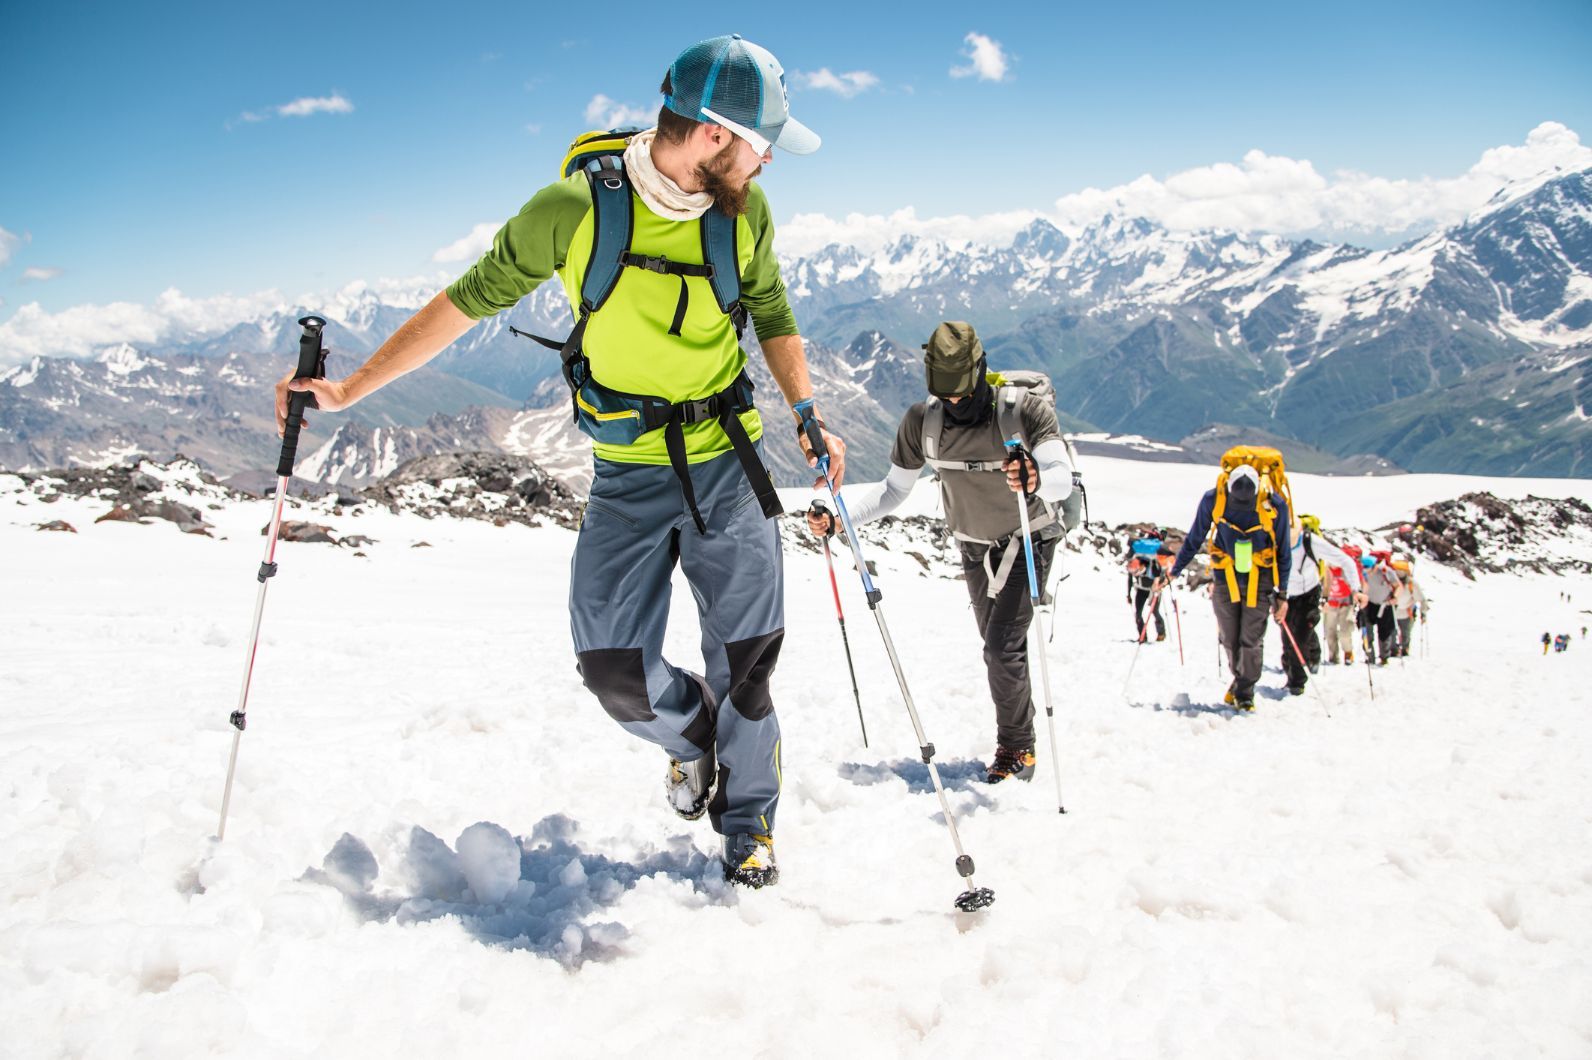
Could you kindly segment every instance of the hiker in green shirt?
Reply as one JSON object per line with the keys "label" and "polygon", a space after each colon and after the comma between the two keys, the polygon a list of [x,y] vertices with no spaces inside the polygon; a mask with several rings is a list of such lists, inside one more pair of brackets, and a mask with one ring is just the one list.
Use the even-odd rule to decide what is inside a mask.
{"label": "hiker in green shirt", "polygon": [[[481,319],[508,308],[556,274],[577,317],[570,335],[559,347],[576,423],[594,439],[594,479],[573,560],[569,608],[578,670],[605,710],[627,730],[667,750],[666,794],[676,813],[691,820],[707,814],[722,837],[726,878],[755,887],[776,882],[772,833],[780,786],[779,729],[768,687],[783,639],[783,577],[776,496],[759,454],[763,430],[738,337],[749,322],[794,417],[775,428],[784,445],[794,438],[817,465],[801,426],[816,421],[837,486],[844,475],[845,443],[822,427],[812,396],[805,356],[773,252],[773,227],[766,198],[753,180],[777,146],[800,155],[818,149],[819,137],[789,117],[783,70],[772,54],[736,35],[702,41],[681,53],[668,70],[657,128],[620,138],[613,151],[577,157],[565,179],[541,189],[497,234],[492,247],[468,272],[409,320],[359,368],[343,380],[285,380],[277,385],[277,426],[284,424],[289,390],[310,390],[322,411],[346,408],[393,379],[424,364]],[[685,671],[662,658],[672,571],[677,564],[691,583],[701,621],[705,675]]]}

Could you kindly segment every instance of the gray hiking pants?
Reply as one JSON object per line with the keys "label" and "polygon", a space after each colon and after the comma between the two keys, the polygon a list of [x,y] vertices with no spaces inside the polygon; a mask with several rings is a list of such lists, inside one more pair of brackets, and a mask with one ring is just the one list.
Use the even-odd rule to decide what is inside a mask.
{"label": "gray hiking pants", "polygon": [[[993,598],[988,595],[989,580],[983,561],[991,546],[961,542],[962,567],[979,632],[984,642],[983,653],[991,695],[995,705],[998,746],[1031,750],[1035,746],[1034,705],[1028,654],[1029,630],[1033,612],[1020,533],[1005,547],[1017,549],[1016,561],[999,593]],[[1045,583],[1056,545],[1056,538],[1034,541],[1036,576],[1041,588]],[[990,559],[995,567],[1003,552]]]}
{"label": "gray hiking pants", "polygon": [[[734,453],[689,466],[698,506],[708,530],[697,532],[672,467],[595,460],[595,477],[573,557],[570,596],[571,625],[579,672],[604,709],[628,731],[659,746],[681,761],[693,761],[716,747],[719,787],[708,808],[714,829],[723,834],[772,832],[780,786],[780,733],[768,687],[783,639],[783,574],[778,523],[765,518]],[[705,678],[672,665],[661,655],[671,595],[671,575],[677,563],[689,582],[700,617]]]}
{"label": "gray hiking pants", "polygon": [[1247,584],[1245,578],[1239,577],[1240,600],[1234,602],[1223,580],[1219,577],[1214,584],[1213,605],[1220,640],[1234,678],[1233,693],[1240,700],[1253,698],[1254,688],[1262,673],[1264,637],[1269,619],[1273,583],[1270,570],[1255,571],[1250,577],[1260,577],[1256,607],[1245,607]]}

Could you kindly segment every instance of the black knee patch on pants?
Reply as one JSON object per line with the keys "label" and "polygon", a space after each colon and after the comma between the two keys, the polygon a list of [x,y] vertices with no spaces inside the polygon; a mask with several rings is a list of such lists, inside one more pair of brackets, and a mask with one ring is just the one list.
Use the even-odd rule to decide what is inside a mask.
{"label": "black knee patch on pants", "polygon": [[730,672],[730,685],[727,697],[739,714],[751,721],[761,720],[772,712],[773,705],[769,690],[769,682],[780,653],[784,631],[781,629],[761,636],[726,644],[725,649]]}
{"label": "black knee patch on pants", "polygon": [[612,648],[588,650],[577,654],[577,668],[587,688],[596,695],[605,711],[618,722],[643,722],[653,720],[656,716],[651,709],[641,648]]}

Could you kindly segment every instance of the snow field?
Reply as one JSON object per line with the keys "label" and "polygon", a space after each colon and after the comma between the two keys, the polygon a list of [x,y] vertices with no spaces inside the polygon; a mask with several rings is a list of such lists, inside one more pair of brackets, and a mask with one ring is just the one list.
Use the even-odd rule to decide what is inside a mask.
{"label": "snow field", "polygon": [[[376,539],[365,557],[323,545],[282,545],[268,599],[226,842],[213,843],[268,503],[207,512],[224,540],[181,535],[168,525],[91,524],[104,503],[31,503],[0,496],[0,843],[0,1056],[502,1056],[596,1050],[627,1057],[701,1034],[756,1054],[942,1055],[1007,1042],[1016,1055],[1205,1056],[1586,1056],[1592,1040],[1592,849],[1587,781],[1589,654],[1562,589],[1592,602],[1589,579],[1491,578],[1473,584],[1428,563],[1419,572],[1433,603],[1429,656],[1377,669],[1372,703],[1363,667],[1325,667],[1305,698],[1284,697],[1274,632],[1255,715],[1223,709],[1208,602],[1179,597],[1187,664],[1178,666],[1175,638],[1142,648],[1125,694],[1134,630],[1119,570],[1071,555],[1051,654],[1067,816],[1058,816],[1043,715],[1039,721],[1040,774],[1031,785],[976,783],[993,743],[993,716],[964,589],[894,551],[875,550],[886,615],[981,883],[997,891],[997,905],[976,917],[955,915],[953,853],[885,656],[847,559],[836,559],[872,748],[863,749],[822,558],[787,547],[787,638],[774,688],[784,730],[779,887],[745,894],[720,883],[711,830],[673,817],[662,801],[663,754],[619,732],[578,681],[566,630],[570,533],[369,513],[326,521]],[[1095,517],[1188,521],[1207,472],[1135,464],[1138,497],[1091,485]],[[1386,480],[1323,480],[1346,485],[1327,526],[1400,518]],[[678,584],[668,652],[684,666],[698,658],[693,604]],[[1402,510],[1460,492],[1408,477]],[[1542,657],[1541,630],[1576,634],[1570,652]],[[59,517],[81,534],[37,534],[31,525]]]}

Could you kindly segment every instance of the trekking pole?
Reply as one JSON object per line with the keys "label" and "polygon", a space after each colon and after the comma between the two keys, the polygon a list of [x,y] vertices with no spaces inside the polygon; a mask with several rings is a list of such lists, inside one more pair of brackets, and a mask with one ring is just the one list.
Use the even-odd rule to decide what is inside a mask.
{"label": "trekking pole", "polygon": [[[304,409],[318,407],[314,394],[309,392],[291,392],[277,471],[278,478],[264,557],[256,576],[259,584],[241,689],[236,710],[228,718],[235,730],[216,837],[217,841],[223,840],[241,737],[245,729],[247,701],[257,649],[260,625],[269,580],[278,572],[274,559],[284,502],[293,468]],[[298,320],[303,330],[295,379],[324,378],[326,351],[322,344],[322,331],[327,321],[317,316],[307,316]]]}
{"label": "trekking pole", "polygon": [[1371,700],[1375,700],[1372,659],[1375,652],[1371,646],[1374,642],[1374,633],[1368,618],[1366,626],[1361,627],[1362,654],[1366,663],[1366,670]]}
{"label": "trekking pole", "polygon": [[1156,607],[1160,592],[1160,582],[1156,583],[1149,599],[1144,622],[1140,625],[1139,634],[1124,684],[1122,694],[1126,698],[1131,682],[1131,677],[1140,651],[1147,638],[1147,631],[1150,618],[1153,614]]}
{"label": "trekking pole", "polygon": [[[852,656],[850,651],[844,616],[835,573],[829,539],[833,534],[833,519],[830,523],[830,532],[824,536],[823,547],[844,648],[859,719],[864,747],[869,747]],[[828,509],[816,500],[813,505],[813,510],[828,515]]]}
{"label": "trekking pole", "polygon": [[[1043,616],[1044,609],[1038,583],[1027,499],[1027,455],[1018,439],[1014,438],[1006,442],[1010,457],[1018,461],[1022,489],[1017,496],[1032,609],[1036,616]],[[1048,654],[1043,639],[1043,622],[1041,621],[1038,647],[1050,746],[1057,791],[1058,813],[1065,814],[1062,792],[1059,754],[1057,748],[1051,687],[1048,670]]]}
{"label": "trekking pole", "polygon": [[1183,639],[1182,637],[1180,615],[1176,594],[1175,593],[1170,596],[1171,604],[1174,613],[1175,625],[1178,641],[1180,663],[1180,667],[1185,666]]}
{"label": "trekking pole", "polygon": [[[1286,620],[1279,620],[1277,623],[1289,644],[1293,647],[1294,652],[1303,670],[1308,674],[1309,666],[1291,630],[1288,626]],[[1309,681],[1307,676],[1307,683],[1315,692],[1317,700],[1323,708],[1327,717],[1331,718],[1330,711],[1320,693],[1317,682]]]}
{"label": "trekking pole", "polygon": [[944,787],[933,759],[935,748],[927,739],[893,644],[881,607],[882,593],[873,583],[848,511],[830,473],[829,458],[820,428],[811,411],[811,402],[802,402],[794,407],[801,420],[802,428],[817,459],[817,466],[829,489],[854,558],[870,609],[874,616],[904,700],[919,746],[920,754],[935,789],[956,855],[955,868],[968,887],[955,900],[956,909],[970,913],[993,904],[995,897],[991,889],[976,887],[973,876],[975,869],[973,859],[964,851]]}

